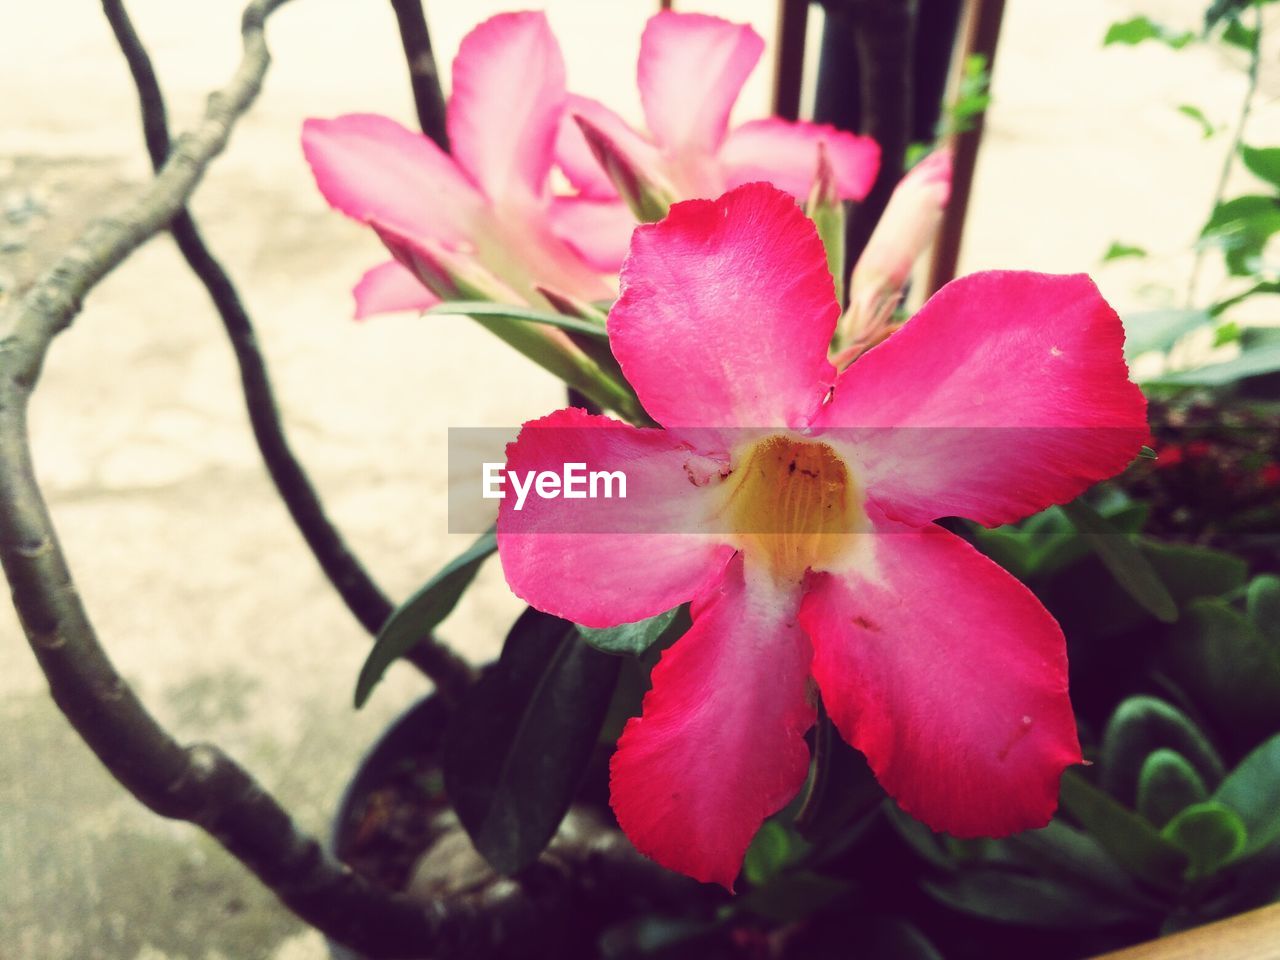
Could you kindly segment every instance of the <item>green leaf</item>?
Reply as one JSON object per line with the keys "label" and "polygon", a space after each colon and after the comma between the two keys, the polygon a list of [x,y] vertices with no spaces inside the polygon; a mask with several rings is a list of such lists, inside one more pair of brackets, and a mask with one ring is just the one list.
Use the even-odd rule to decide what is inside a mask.
{"label": "green leaf", "polygon": [[1196,599],[1217,596],[1234,591],[1244,584],[1248,573],[1248,564],[1239,557],[1228,552],[1206,547],[1144,539],[1140,544],[1142,551],[1181,609]]}
{"label": "green leaf", "polygon": [[1238,744],[1249,744],[1254,737],[1264,736],[1280,728],[1280,650],[1267,645],[1250,620],[1222,598],[1196,599],[1159,651],[1160,662],[1171,677],[1199,705],[1218,730]]}
{"label": "green leaf", "polygon": [[444,301],[424,311],[426,315],[454,315],[476,317],[487,317],[524,323],[540,323],[606,341],[608,337],[605,327],[592,322],[558,313],[486,301]]}
{"label": "green leaf", "polygon": [[1280,294],[1280,282],[1272,281],[1261,281],[1248,288],[1244,291],[1216,303],[1209,308],[1209,313],[1214,317],[1218,316],[1229,308],[1255,296]]}
{"label": "green leaf", "polygon": [[1241,150],[1241,158],[1246,168],[1256,176],[1276,188],[1280,188],[1280,147],[1258,148],[1242,145]]}
{"label": "green leaf", "polygon": [[1185,852],[1164,837],[1144,818],[1120,804],[1106,793],[1091,784],[1076,770],[1068,770],[1062,778],[1060,798],[1063,809],[1075,817],[1115,860],[1137,877],[1157,888],[1168,891],[1177,887],[1173,879],[1181,876],[1188,862]]}
{"label": "green leaf", "polygon": [[1260,34],[1258,29],[1246,27],[1237,19],[1232,19],[1228,24],[1221,37],[1222,41],[1252,53],[1257,45]]}
{"label": "green leaf", "polygon": [[1226,778],[1213,794],[1212,799],[1231,808],[1239,815],[1246,828],[1248,840],[1242,856],[1251,856],[1280,839],[1280,733],[1264,742],[1250,753]]}
{"label": "green leaf", "polygon": [[1163,827],[1185,808],[1209,799],[1208,790],[1202,777],[1190,763],[1178,751],[1162,748],[1150,753],[1142,767],[1137,788],[1137,811],[1157,827]]}
{"label": "green leaf", "polygon": [[1122,533],[1082,498],[1062,507],[1069,517],[1115,579],[1136,602],[1162,622],[1173,622],[1178,617],[1178,609],[1171,595],[1150,564],[1129,535]]}
{"label": "green leaf", "polygon": [[1213,348],[1217,348],[1239,341],[1241,332],[1239,326],[1235,323],[1229,321],[1218,326],[1214,332]]}
{"label": "green leaf", "polygon": [[1273,374],[1280,371],[1280,343],[1250,350],[1246,349],[1236,358],[1212,365],[1166,374],[1148,383],[1156,385],[1194,386],[1206,386],[1219,387],[1252,377]]}
{"label": "green leaf", "polygon": [[1280,651],[1280,577],[1268,574],[1264,574],[1254,578],[1247,589],[1246,607],[1247,615],[1263,641],[1274,650]]}
{"label": "green leaf", "polygon": [[1161,835],[1175,844],[1187,853],[1189,862],[1183,876],[1189,883],[1212,876],[1243,852],[1247,841],[1247,828],[1236,811],[1220,803],[1210,801],[1191,806],[1181,812],[1161,830]]}
{"label": "green leaf", "polygon": [[1147,250],[1139,246],[1125,244],[1117,241],[1113,241],[1103,257],[1103,263],[1119,259],[1130,258],[1144,258],[1148,256]]}
{"label": "green leaf", "polygon": [[485,559],[496,550],[496,535],[491,531],[481,536],[465,551],[451,561],[391,614],[380,630],[358,676],[354,698],[356,709],[361,708],[390,665],[431,633],[451,612],[478,572]]}
{"label": "green leaf", "polygon": [[511,876],[534,862],[554,834],[569,807],[594,750],[622,661],[587,646],[574,624],[529,608],[521,615],[507,637],[500,658],[488,668],[458,707],[449,728],[443,760],[446,793],[476,848],[499,873]]}
{"label": "green leaf", "polygon": [[1127,907],[1080,887],[1041,876],[1033,876],[993,867],[977,867],[940,880],[924,880],[922,884],[928,893],[954,910],[990,921],[1051,930],[1072,931],[1110,927],[1133,921],[1133,914]]}
{"label": "green leaf", "polygon": [[770,882],[738,897],[733,905],[738,909],[751,912],[779,923],[794,923],[815,913],[852,890],[852,885],[847,881],[806,870],[791,870],[778,875]]}
{"label": "green leaf", "polygon": [[1182,104],[1177,107],[1178,112],[1192,119],[1200,126],[1203,138],[1208,140],[1216,132],[1215,128],[1200,109],[1193,105],[1187,104]]}
{"label": "green leaf", "polygon": [[1114,44],[1135,45],[1147,40],[1153,40],[1164,44],[1174,49],[1180,49],[1195,39],[1195,34],[1188,32],[1174,32],[1144,16],[1137,16],[1129,20],[1111,24],[1103,40],[1103,47]]}
{"label": "green leaf", "polygon": [[790,831],[776,820],[770,819],[764,822],[749,846],[743,864],[743,874],[750,884],[759,887],[772,879],[793,859],[795,847],[794,838]]}
{"label": "green leaf", "polygon": [[1218,752],[1200,728],[1179,709],[1163,700],[1145,694],[1126,698],[1114,711],[1105,729],[1100,754],[1100,782],[1102,789],[1125,805],[1136,804],[1142,809],[1140,784],[1145,765],[1152,755],[1161,751],[1174,752],[1188,761],[1201,781],[1211,787],[1221,782],[1225,774],[1224,764]]}
{"label": "green leaf", "polygon": [[1270,237],[1280,230],[1280,197],[1261,195],[1246,195],[1219,203],[1202,230],[1202,238],[1214,241],[1221,247],[1228,270],[1234,276],[1251,276],[1257,272],[1258,261]]}
{"label": "green leaf", "polygon": [[893,918],[870,918],[859,925],[861,929],[851,937],[850,946],[857,949],[847,956],[855,956],[860,960],[943,960],[942,956],[924,934],[907,922]]}
{"label": "green leaf", "polygon": [[1129,360],[1151,351],[1166,351],[1183,336],[1191,331],[1210,323],[1212,318],[1205,310],[1175,309],[1140,312],[1126,315],[1123,319],[1125,331],[1124,357]]}
{"label": "green leaf", "polygon": [[629,654],[638,656],[644,653],[659,640],[672,624],[681,608],[677,607],[648,619],[607,628],[591,628],[579,626],[580,635],[593,647],[610,654]]}

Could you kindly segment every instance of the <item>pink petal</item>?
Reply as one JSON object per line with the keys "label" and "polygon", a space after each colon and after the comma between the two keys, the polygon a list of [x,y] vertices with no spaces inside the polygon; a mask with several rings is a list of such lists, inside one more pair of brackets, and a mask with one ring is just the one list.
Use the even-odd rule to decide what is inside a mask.
{"label": "pink petal", "polygon": [[556,144],[556,159],[571,184],[586,196],[603,199],[617,197],[617,190],[591,151],[575,118],[582,115],[639,162],[656,166],[658,162],[658,153],[655,147],[634,130],[619,116],[600,102],[590,98],[570,94]]}
{"label": "pink petal", "polygon": [[711,495],[708,488],[693,485],[684,466],[693,455],[660,429],[641,430],[606,417],[590,415],[579,409],[565,409],[524,425],[517,440],[507,448],[507,468],[523,478],[529,470],[563,472],[565,463],[584,463],[589,471],[621,470],[626,474],[627,498],[541,499],[532,491],[519,511],[510,479],[499,506],[498,548],[506,578],[513,592],[532,606],[587,626],[602,627],[637,621],[670,609],[706,591],[720,576],[733,550],[715,538],[693,532],[706,525]]}
{"label": "pink petal", "polygon": [[719,154],[728,187],[755,181],[770,182],[801,200],[806,199],[811,189],[818,163],[818,144],[825,144],[836,180],[837,191],[842,199],[861,200],[869,191],[879,170],[880,148],[872,139],[838,130],[830,125],[788,121],[780,118],[769,118],[745,123],[730,133]]}
{"label": "pink petal", "polygon": [[453,84],[447,119],[452,153],[494,202],[510,201],[518,204],[543,197],[554,156],[555,141],[565,103],[565,71],[561,52],[543,12],[498,14],[476,27],[464,38],[453,64]]}
{"label": "pink petal", "polygon": [[361,222],[376,219],[405,232],[452,241],[467,237],[484,201],[450,157],[425,136],[410,131],[389,118],[368,114],[351,114],[331,120],[307,119],[303,125],[302,148],[319,188],[332,207]]}
{"label": "pink petal", "polygon": [[764,42],[749,25],[736,24],[708,15],[664,11],[650,18],[643,34],[638,65],[638,82],[647,125],[659,144],[672,154],[714,153],[724,139],[732,106],[763,51]]}
{"label": "pink petal", "polygon": [[610,273],[618,271],[627,253],[631,235],[636,225],[635,217],[622,201],[615,199],[594,199],[586,197],[555,197],[550,210],[551,228],[556,236],[573,248],[576,253],[593,268]]}
{"label": "pink petal", "polygon": [[664,653],[652,673],[652,690],[645,696],[642,715],[628,721],[611,762],[611,802],[620,826],[638,850],[664,866],[705,882],[714,881],[732,890],[748,845],[765,818],[781,809],[801,788],[809,768],[809,751],[802,736],[814,721],[815,710],[806,693],[811,647],[795,621],[795,596],[775,593],[761,583],[744,584],[743,561],[739,555],[728,567],[721,582],[694,607],[694,623],[689,632]]}
{"label": "pink petal", "polygon": [[355,318],[361,320],[377,314],[424,310],[440,302],[438,298],[423,286],[413,274],[396,261],[392,260],[381,264],[365,273],[353,291],[356,304]]}
{"label": "pink petal", "polygon": [[608,317],[613,351],[648,412],[664,426],[802,427],[815,414],[834,377],[826,354],[838,311],[824,249],[814,227],[790,196],[766,184],[749,184],[728,193],[716,201],[697,200],[674,204],[667,219],[637,228],[621,276],[622,294]]}
{"label": "pink petal", "polygon": [[962,837],[997,836],[1046,825],[1055,809],[1061,772],[1082,760],[1068,694],[1065,640],[1058,625],[1029,590],[958,537],[932,525],[926,530],[885,529],[868,536],[874,556],[862,573],[811,575],[799,617],[814,646],[813,672],[827,710],[843,737],[865,754],[878,780],[903,809],[936,830]]}
{"label": "pink petal", "polygon": [[1122,352],[1124,336],[1120,320],[1086,275],[1058,276],[1026,272],[992,271],[963,277],[945,286],[900,330],[856,361],[838,380],[833,398],[820,415],[821,428],[875,428],[842,432],[860,466],[869,496],[891,517],[919,526],[940,516],[964,516],[990,526],[1010,522],[1053,504],[1070,501],[1094,483],[1119,472],[1137,455],[1148,434],[1145,397],[1130,380]]}

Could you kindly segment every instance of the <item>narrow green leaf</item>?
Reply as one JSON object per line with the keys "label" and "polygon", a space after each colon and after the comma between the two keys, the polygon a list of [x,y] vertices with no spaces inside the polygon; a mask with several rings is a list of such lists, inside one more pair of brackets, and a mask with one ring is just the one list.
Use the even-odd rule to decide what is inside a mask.
{"label": "narrow green leaf", "polygon": [[1205,310],[1175,310],[1146,311],[1129,314],[1122,318],[1125,331],[1125,357],[1129,360],[1149,351],[1166,351],[1183,336],[1191,331],[1210,323],[1212,318]]}
{"label": "narrow green leaf", "polygon": [[453,315],[477,317],[489,317],[527,323],[539,323],[607,341],[608,337],[605,326],[582,319],[548,311],[542,311],[513,305],[481,301],[444,301],[424,311],[428,315]]}
{"label": "narrow green leaf", "polygon": [[496,534],[487,532],[437,573],[390,616],[379,632],[358,677],[354,699],[356,709],[361,708],[390,665],[433,631],[452,611],[487,557],[496,550]]}
{"label": "narrow green leaf", "polygon": [[1078,499],[1062,507],[1117,582],[1130,596],[1159,620],[1168,623],[1177,619],[1178,609],[1171,595],[1150,564],[1129,535],[1120,532],[1084,499]]}
{"label": "narrow green leaf", "polygon": [[1280,147],[1258,148],[1242,145],[1241,150],[1241,158],[1246,168],[1256,176],[1276,188],[1280,188]]}
{"label": "narrow green leaf", "polygon": [[1212,876],[1245,851],[1247,840],[1246,826],[1235,811],[1220,803],[1211,801],[1194,805],[1182,811],[1161,831],[1161,835],[1185,851],[1189,860],[1184,876],[1187,881],[1192,882]]}
{"label": "narrow green leaf", "polygon": [[1280,282],[1272,281],[1261,281],[1248,288],[1244,291],[1216,303],[1209,308],[1210,315],[1216,317],[1228,309],[1255,296],[1280,294]]}
{"label": "narrow green leaf", "polygon": [[1251,53],[1257,46],[1260,35],[1258,29],[1246,27],[1237,19],[1231,19],[1221,37],[1222,41]]}
{"label": "narrow green leaf", "polygon": [[930,895],[955,910],[990,921],[1048,930],[1071,931],[1103,928],[1133,921],[1133,912],[1113,899],[1104,897],[1077,886],[1041,876],[1033,876],[993,867],[978,867],[938,880],[925,880],[922,885]]}
{"label": "narrow green leaf", "polygon": [[443,761],[446,793],[476,848],[499,873],[512,876],[535,861],[555,833],[571,803],[596,744],[622,661],[588,647],[571,623],[529,608],[517,621],[506,639],[501,656],[482,676],[460,704],[450,724]]}
{"label": "narrow green leaf", "polygon": [[1207,386],[1222,387],[1241,380],[1280,372],[1280,344],[1243,351],[1234,359],[1198,368],[1170,373],[1148,382],[1154,385],[1197,386]]}
{"label": "narrow green leaf", "polygon": [[1247,830],[1247,845],[1241,856],[1250,856],[1280,839],[1280,733],[1264,742],[1250,753],[1226,778],[1213,794],[1212,799],[1231,808],[1239,815]]}
{"label": "narrow green leaf", "polygon": [[646,652],[655,642],[659,640],[672,624],[681,608],[678,607],[644,620],[608,628],[591,628],[579,626],[580,635],[593,647],[610,654],[629,654],[638,656]]}
{"label": "narrow green leaf", "polygon": [[1247,615],[1264,642],[1280,655],[1280,576],[1265,574],[1254,578],[1248,586],[1246,605]]}
{"label": "narrow green leaf", "polygon": [[1115,860],[1137,877],[1157,888],[1168,890],[1176,888],[1175,878],[1181,877],[1188,863],[1185,853],[1158,832],[1147,820],[1130,810],[1090,783],[1076,770],[1068,770],[1062,778],[1060,798],[1063,809],[1075,817]]}
{"label": "narrow green leaf", "polygon": [[1157,827],[1163,827],[1182,811],[1191,805],[1205,801],[1210,797],[1203,779],[1193,766],[1178,751],[1162,748],[1150,753],[1142,767],[1137,788],[1137,811]]}
{"label": "narrow green leaf", "polygon": [[1189,104],[1182,104],[1177,107],[1178,112],[1192,119],[1200,126],[1203,139],[1209,139],[1217,131],[1213,125],[1199,108]]}

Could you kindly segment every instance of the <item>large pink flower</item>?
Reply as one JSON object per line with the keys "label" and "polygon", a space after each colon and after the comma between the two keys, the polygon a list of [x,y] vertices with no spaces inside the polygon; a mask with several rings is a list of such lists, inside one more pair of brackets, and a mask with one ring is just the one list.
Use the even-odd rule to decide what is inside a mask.
{"label": "large pink flower", "polygon": [[557,146],[557,158],[568,179],[580,191],[577,242],[599,265],[617,267],[623,258],[634,222],[622,206],[610,178],[596,160],[577,123],[579,117],[595,127],[641,170],[648,170],[669,184],[679,198],[717,197],[729,188],[756,181],[767,181],[803,200],[811,189],[817,169],[820,144],[824,144],[841,199],[862,199],[873,185],[879,166],[879,147],[874,141],[826,125],[773,118],[754,120],[729,130],[729,114],[765,46],[752,27],[701,14],[664,11],[650,18],[642,37],[637,76],[648,135],[635,131],[615,113],[596,100],[571,94]]}
{"label": "large pink flower", "polygon": [[664,429],[640,429],[570,408],[526,425],[508,451],[509,471],[561,471],[566,462],[627,475],[627,498],[502,500],[497,536],[505,574],[515,593],[539,609],[597,628],[635,621],[692,601],[693,626],[656,664],[641,716],[628,722],[612,762],[612,803],[620,824],[637,848],[670,868],[731,887],[760,822],[786,804],[805,780],[810,759],[803,736],[816,717],[812,681],[842,736],[865,754],[881,783],[903,808],[935,829],[959,836],[996,835],[1044,825],[1055,810],[1060,773],[1081,759],[1069,697],[1064,638],[1056,622],[1023,585],[934,520],[954,515],[998,525],[1071,498],[1126,466],[1147,436],[1144,398],[1126,374],[1121,323],[1086,276],[986,272],[955,281],[932,298],[909,324],[838,375],[826,356],[838,311],[821,241],[790,195],[752,183],[712,201],[676,203],[665,220],[636,230],[608,327],[616,356],[647,410]]}
{"label": "large pink flower", "polygon": [[[536,302],[538,284],[587,300],[612,298],[612,286],[557,234],[557,221],[578,214],[579,201],[552,197],[548,184],[557,133],[566,105],[564,62],[543,13],[500,14],[479,25],[463,41],[453,65],[453,86],[446,116],[452,155],[444,153],[430,139],[380,115],[354,114],[330,120],[310,119],[304,125],[303,148],[320,190],[335,209],[374,227],[403,261],[435,264],[443,260],[464,258],[470,271],[514,299]],[[393,259],[367,272],[355,289],[357,316],[430,306],[439,299],[418,281],[435,269],[412,273]]]}

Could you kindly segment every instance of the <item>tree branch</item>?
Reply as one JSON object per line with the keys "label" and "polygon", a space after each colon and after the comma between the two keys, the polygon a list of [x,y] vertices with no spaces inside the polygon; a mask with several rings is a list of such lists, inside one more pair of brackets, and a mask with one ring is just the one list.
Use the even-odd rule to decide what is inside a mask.
{"label": "tree branch", "polygon": [[[122,214],[97,220],[33,286],[0,314],[0,558],[25,635],[49,683],[52,697],[82,739],[117,780],[154,813],[200,825],[252,871],[304,921],[371,958],[538,956],[539,932],[558,922],[593,877],[605,898],[613,891],[607,879],[632,873],[663,891],[668,875],[636,854],[614,830],[583,838],[560,853],[568,875],[543,882],[500,885],[491,895],[422,904],[378,888],[329,856],[246,771],[214,745],[182,745],[157,723],[105,654],[78,594],[33,471],[26,412],[52,340],[70,324],[92,287],[180,213],[210,162],[224,149],[236,120],[247,110],[258,92],[269,61],[263,30],[265,18],[285,0],[255,0],[243,14],[243,59],[228,85],[210,97],[204,117],[194,131],[181,137],[153,180]],[[149,139],[164,131],[152,115],[148,129]]]}
{"label": "tree branch", "polygon": [[422,131],[444,151],[449,151],[445,103],[421,0],[390,0],[396,17],[408,70],[417,115]]}
{"label": "tree branch", "polygon": [[[353,615],[369,633],[376,635],[394,608],[367,572],[328,517],[312,483],[288,444],[265,362],[251,320],[230,277],[208,249],[190,212],[183,208],[174,217],[168,226],[184,259],[207,290],[234,349],[251,429],[270,477],[296,525],[322,569]],[[148,54],[131,21],[122,0],[102,0],[104,12],[128,64],[139,97],[145,142],[153,167],[160,172],[169,156],[171,146],[164,98]],[[465,661],[432,637],[427,637],[407,655],[447,698],[454,699],[472,683],[474,673]]]}

